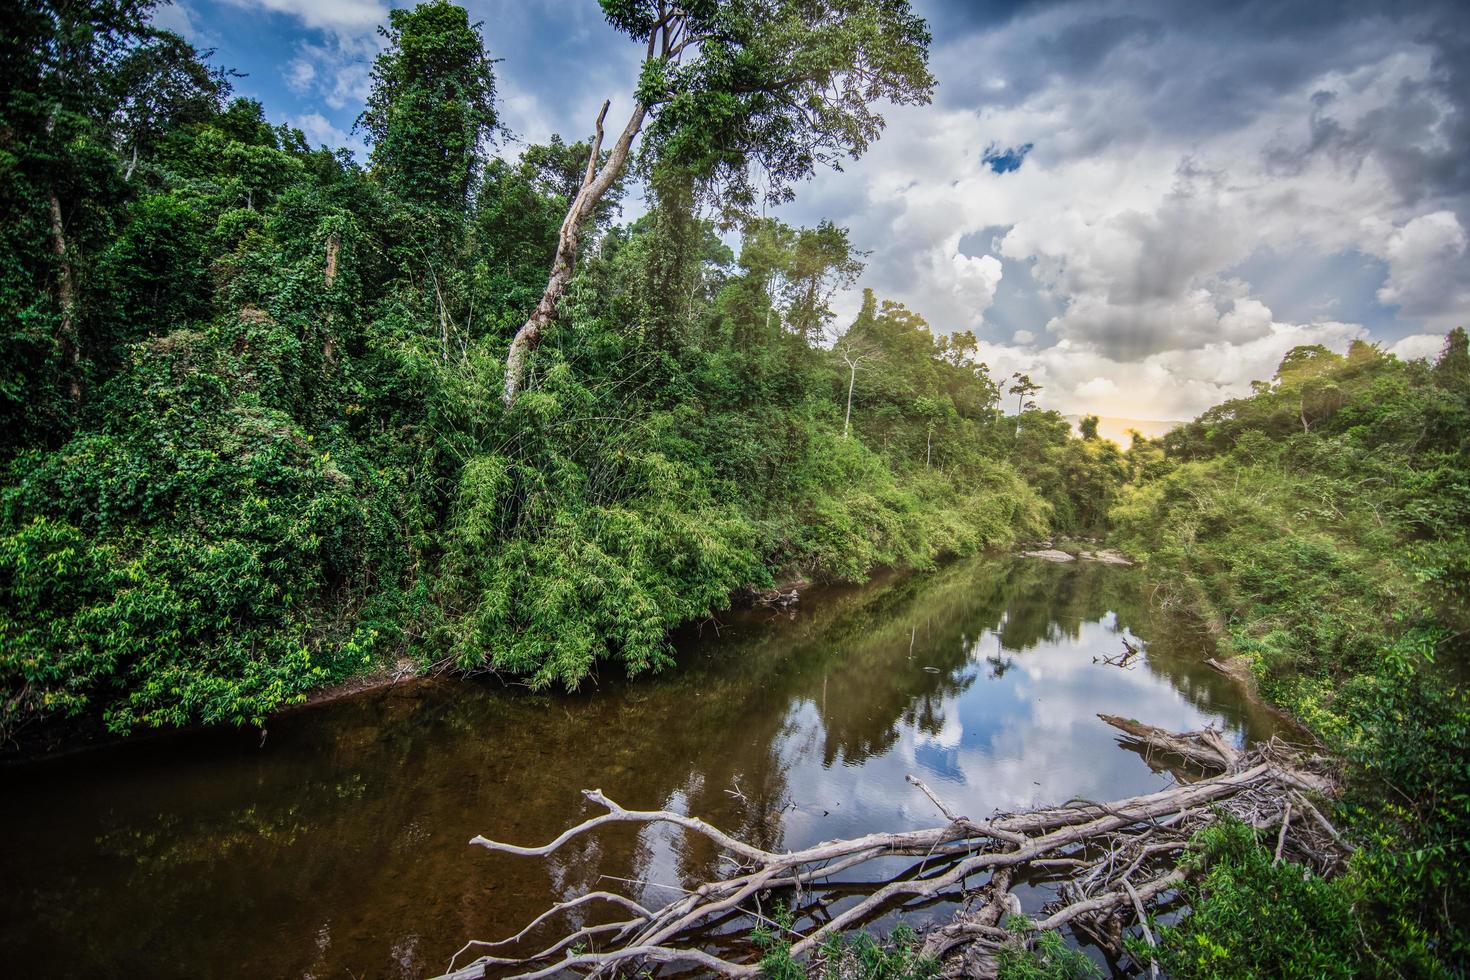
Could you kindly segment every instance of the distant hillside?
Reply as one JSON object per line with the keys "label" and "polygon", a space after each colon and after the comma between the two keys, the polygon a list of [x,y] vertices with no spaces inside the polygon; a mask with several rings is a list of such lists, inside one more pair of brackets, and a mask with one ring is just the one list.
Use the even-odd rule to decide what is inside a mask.
{"label": "distant hillside", "polygon": [[[1136,430],[1146,437],[1158,438],[1184,422],[1176,420],[1152,420],[1099,416],[1098,432],[1101,437],[1108,439],[1126,448],[1131,442],[1130,430]],[[1073,428],[1075,433],[1078,429],[1081,415],[1067,415],[1066,418]]]}

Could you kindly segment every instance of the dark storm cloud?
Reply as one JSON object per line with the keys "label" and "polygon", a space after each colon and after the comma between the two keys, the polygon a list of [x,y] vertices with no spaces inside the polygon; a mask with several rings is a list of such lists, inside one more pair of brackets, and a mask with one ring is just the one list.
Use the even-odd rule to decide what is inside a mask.
{"label": "dark storm cloud", "polygon": [[1371,156],[1384,166],[1404,203],[1413,204],[1425,200],[1463,198],[1470,193],[1470,6],[1438,12],[1417,38],[1433,49],[1433,71],[1428,80],[1401,82],[1392,105],[1378,107],[1356,119],[1341,119],[1341,92],[1325,89],[1314,94],[1306,133],[1268,148],[1267,161],[1277,172],[1297,173],[1323,154],[1345,167],[1356,170]]}
{"label": "dark storm cloud", "polygon": [[[1401,119],[1388,112],[1368,124],[1383,134],[1346,134],[1392,156],[1408,188],[1420,182],[1465,184],[1470,178],[1466,108],[1470,106],[1470,4],[1451,2],[1417,3],[1182,3],[1147,0],[1130,3],[1042,3],[1006,5],[998,14],[982,15],[989,6],[953,1],[920,5],[935,24],[964,23],[974,36],[997,35],[1018,16],[1051,13],[1059,22],[1053,30],[1006,32],[1006,45],[984,46],[984,57],[968,56],[942,76],[938,99],[944,105],[1001,106],[1018,104],[1058,80],[1077,87],[1077,98],[1085,98],[1090,85],[1127,78],[1155,128],[1182,133],[1213,133],[1250,123],[1267,104],[1326,72],[1352,69],[1367,50],[1387,39],[1409,35],[1435,48],[1439,78],[1428,91],[1405,91]],[[1442,147],[1428,150],[1410,139],[1415,121],[1451,123]],[[1098,115],[1099,133],[1077,143],[1078,152],[1093,152],[1107,144],[1107,115]],[[1303,147],[1281,148],[1283,153],[1305,151],[1311,137],[1304,133]],[[982,84],[987,78],[1005,79],[1002,90]],[[954,41],[936,32],[939,48]]]}

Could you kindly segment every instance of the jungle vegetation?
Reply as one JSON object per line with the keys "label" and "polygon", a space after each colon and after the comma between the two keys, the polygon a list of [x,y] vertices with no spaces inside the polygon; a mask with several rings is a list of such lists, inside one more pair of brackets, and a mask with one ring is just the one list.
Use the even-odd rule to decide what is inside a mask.
{"label": "jungle vegetation", "polygon": [[[575,686],[601,667],[637,674],[669,665],[668,630],[786,577],[859,581],[881,566],[924,570],[949,557],[1043,535],[1110,534],[1252,665],[1261,689],[1343,758],[1353,789],[1340,815],[1362,848],[1345,875],[1300,887],[1261,863],[1238,831],[1200,845],[1211,866],[1190,919],[1160,934],[1175,976],[1220,976],[1247,945],[1270,963],[1262,934],[1297,943],[1302,929],[1260,930],[1261,917],[1331,923],[1339,949],[1309,953],[1378,975],[1444,975],[1469,961],[1470,717],[1462,684],[1470,565],[1470,353],[1459,329],[1436,361],[1404,362],[1370,344],[1292,350],[1274,377],[1166,436],[1120,448],[1038,406],[1030,377],[997,378],[977,357],[977,339],[868,292],[853,322],[838,322],[832,299],[856,282],[864,257],[839,226],[793,227],[761,214],[816,170],[859,155],[882,134],[881,105],[929,100],[928,29],[903,0],[709,0],[673,8],[643,0],[601,0],[608,20],[645,54],[637,91],[608,94],[629,116],[605,147],[607,108],[581,132],[526,146],[500,123],[489,40],[461,7],[439,0],[392,11],[361,126],[371,148],[364,163],[273,122],[185,39],[149,26],[153,0],[19,0],[0,38],[0,740],[51,726],[108,730],[255,723],[318,688],[401,659],[512,674],[535,686]],[[647,209],[624,222],[619,203],[636,186]],[[1275,898],[1256,912],[1240,903],[1263,888]]]}
{"label": "jungle vegetation", "polygon": [[[668,664],[667,631],[781,577],[860,580],[878,565],[913,568],[1043,531],[1052,512],[1070,513],[1061,476],[1039,490],[1013,459],[1034,470],[1070,439],[1055,413],[1018,427],[1000,411],[1001,385],[973,358],[974,342],[940,337],[915,312],[870,298],[856,324],[836,323],[829,301],[861,271],[863,259],[840,227],[793,228],[758,214],[815,169],[861,153],[882,131],[878,103],[928,100],[927,27],[902,3],[868,0],[707,3],[668,17],[657,3],[607,1],[606,16],[647,53],[631,119],[610,150],[583,136],[524,146],[500,125],[487,40],[461,7],[438,1],[392,12],[360,127],[371,148],[365,165],[266,119],[260,104],[231,96],[231,76],[178,36],[149,27],[150,1],[25,2],[0,48],[0,206],[3,210],[0,467],[1,735],[69,719],[120,734],[140,728],[255,723],[319,687],[406,657],[574,687],[603,662],[632,675]],[[620,200],[636,180],[649,206],[636,221],[620,222]],[[525,362],[509,388],[506,365],[519,336]],[[833,343],[862,362],[851,370]]]}

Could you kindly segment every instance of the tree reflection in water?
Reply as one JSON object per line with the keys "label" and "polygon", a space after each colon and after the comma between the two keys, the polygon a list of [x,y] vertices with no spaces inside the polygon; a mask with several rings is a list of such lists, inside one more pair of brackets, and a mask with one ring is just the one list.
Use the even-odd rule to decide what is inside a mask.
{"label": "tree reflection in water", "polygon": [[[1158,778],[1134,755],[1119,750],[1095,713],[1108,710],[1179,730],[1213,722],[1240,737],[1267,731],[1271,717],[1244,704],[1227,680],[1200,665],[1206,651],[1198,634],[1148,607],[1136,571],[1096,565],[982,558],[926,575],[809,593],[793,618],[756,611],[728,615],[719,635],[682,636],[678,669],[633,685],[607,676],[576,694],[528,693],[487,682],[426,682],[277,719],[263,748],[256,732],[194,735],[115,749],[10,773],[0,823],[9,845],[1,857],[0,938],[21,975],[414,975],[441,967],[463,939],[508,933],[554,901],[625,878],[647,903],[668,900],[668,887],[715,876],[719,858],[706,843],[661,829],[620,828],[589,836],[548,864],[470,849],[471,835],[540,844],[588,814],[578,790],[598,786],[629,807],[694,812],[764,848],[799,847],[825,838],[928,824],[934,816],[902,778],[915,771],[970,814],[1077,796],[1113,797],[1154,787]],[[1128,672],[1091,663],[1098,652],[1116,652],[1121,634],[1148,644],[1143,668]]]}

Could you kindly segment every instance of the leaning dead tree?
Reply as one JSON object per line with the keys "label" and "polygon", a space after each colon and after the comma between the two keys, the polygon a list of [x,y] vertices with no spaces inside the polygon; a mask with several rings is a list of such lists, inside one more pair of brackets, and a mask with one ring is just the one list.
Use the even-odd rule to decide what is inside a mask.
{"label": "leaning dead tree", "polygon": [[[509,974],[527,980],[564,973],[609,976],[671,966],[734,978],[757,974],[759,951],[741,939],[757,921],[775,925],[762,911],[776,894],[787,898],[795,916],[788,937],[794,957],[820,955],[824,939],[886,913],[948,901],[959,906],[951,921],[926,933],[921,951],[943,962],[947,975],[994,976],[996,951],[1004,944],[1067,926],[1121,959],[1124,931],[1137,924],[1151,945],[1148,911],[1168,899],[1186,878],[1179,861],[1196,832],[1228,814],[1261,830],[1276,829],[1276,855],[1330,873],[1344,860],[1349,849],[1313,800],[1334,794],[1336,786],[1326,762],[1274,739],[1247,750],[1236,749],[1213,730],[1176,734],[1116,716],[1098,716],[1122,732],[1121,743],[1177,778],[1169,789],[1108,803],[1074,799],[1060,806],[976,819],[958,812],[912,774],[907,780],[933,803],[945,822],[928,829],[828,841],[800,850],[778,853],[747,844],[695,817],[670,812],[627,810],[598,790],[584,791],[585,798],[607,811],[571,828],[544,846],[523,847],[476,837],[470,844],[513,855],[546,858],[572,840],[609,824],[670,824],[706,838],[729,860],[727,876],[690,887],[671,903],[654,909],[616,891],[592,891],[555,905],[513,935],[496,941],[471,941],[455,956],[480,955],[445,975],[454,980]],[[1018,934],[1005,917],[1021,908],[1012,889],[1023,884],[1050,884],[1058,895]],[[875,880],[860,877],[873,861],[908,858],[904,871]],[[548,926],[576,909],[593,923],[555,933]],[[553,942],[525,945],[534,936],[557,935]],[[589,917],[594,910],[614,916]]]}
{"label": "leaning dead tree", "polygon": [[644,46],[639,81],[628,120],[604,160],[602,146],[608,103],[599,112],[583,179],[560,228],[550,275],[540,302],[512,339],[505,367],[504,402],[511,406],[524,383],[528,358],[554,319],[575,270],[578,245],[586,222],[613,184],[628,171],[634,144],[642,134],[643,150],[696,183],[735,224],[753,214],[758,196],[777,204],[791,199],[793,186],[822,166],[840,167],[841,160],[860,156],[884,128],[875,106],[928,103],[934,82],[927,68],[928,28],[904,0],[762,0],[758,3],[729,0],[603,0],[602,9],[611,26]]}
{"label": "leaning dead tree", "polygon": [[[508,406],[514,402],[524,376],[526,358],[540,342],[542,331],[556,317],[557,307],[573,275],[578,244],[583,226],[612,185],[625,169],[632,143],[642,126],[648,108],[639,101],[605,161],[602,157],[605,118],[611,103],[605,100],[596,120],[594,135],[582,183],[560,227],[550,276],[542,297],[534,311],[513,337],[507,359],[503,399]],[[663,51],[668,52],[672,47],[668,30],[664,28],[662,38]],[[649,42],[651,53],[654,39],[651,35]]]}

